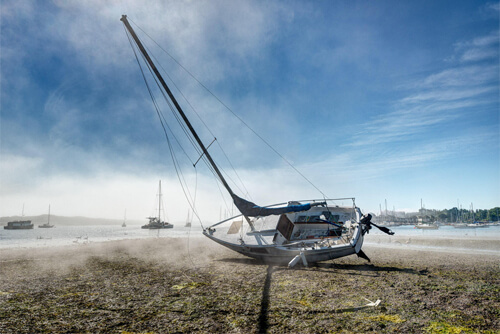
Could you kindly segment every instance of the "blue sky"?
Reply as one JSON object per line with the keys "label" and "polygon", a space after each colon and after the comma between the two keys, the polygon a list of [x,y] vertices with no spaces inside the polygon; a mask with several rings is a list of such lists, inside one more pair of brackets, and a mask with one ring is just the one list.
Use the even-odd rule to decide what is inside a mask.
{"label": "blue sky", "polygon": [[[1,1],[0,217],[20,214],[24,204],[26,216],[45,213],[50,203],[52,214],[120,219],[126,209],[129,219],[140,219],[152,213],[158,180],[162,180],[168,216],[171,221],[184,221],[188,208],[169,154],[168,146],[120,20],[123,13],[157,42],[310,180],[316,187],[304,180],[178,67],[142,33],[143,39],[192,104],[211,132],[186,108],[206,144],[215,136],[245,185],[242,191],[261,206],[293,199],[322,198],[320,191],[328,197],[356,197],[356,203],[365,211],[377,212],[386,199],[390,210],[418,210],[422,200],[426,208],[448,209],[460,203],[463,207],[488,208],[500,205],[499,2],[487,1],[169,1]],[[218,188],[206,167],[192,167],[175,144],[191,194],[196,193],[196,205],[204,221],[216,221],[225,207]],[[210,149],[224,170],[229,169],[217,145]],[[187,151],[191,161],[198,158],[192,151]]]}

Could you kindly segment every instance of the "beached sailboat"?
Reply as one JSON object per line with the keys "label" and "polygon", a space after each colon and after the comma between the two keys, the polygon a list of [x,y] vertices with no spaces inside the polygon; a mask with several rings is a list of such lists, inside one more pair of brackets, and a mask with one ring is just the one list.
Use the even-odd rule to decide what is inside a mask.
{"label": "beached sailboat", "polygon": [[162,201],[161,196],[162,198],[161,187],[161,179],[159,182],[158,204],[158,216],[152,217],[148,217],[149,222],[141,227],[143,229],[162,229],[173,228],[173,224],[171,224],[165,221],[163,221],[161,217]]}
{"label": "beached sailboat", "polygon": [[[121,19],[125,26],[128,37],[134,39],[135,47],[131,41],[132,49],[140,51],[147,66],[156,78],[158,85],[162,87],[164,96],[175,109],[185,125],[205,160],[231,197],[234,204],[241,214],[225,220],[203,229],[203,234],[210,239],[230,249],[249,257],[276,263],[287,263],[290,267],[300,262],[304,265],[311,263],[333,259],[354,254],[369,260],[361,249],[365,235],[375,224],[371,222],[371,214],[363,215],[355,203],[354,198],[334,199],[296,200],[269,206],[259,206],[237,195],[229,185],[210,154],[147,52],[124,14]],[[340,200],[351,200],[353,205],[345,207],[339,207],[332,202]],[[378,227],[388,234],[394,234],[388,228]]]}
{"label": "beached sailboat", "polygon": [[47,223],[41,224],[43,225],[38,225],[39,228],[52,228],[55,226],[50,224],[50,206],[49,204],[49,209],[48,214]]}

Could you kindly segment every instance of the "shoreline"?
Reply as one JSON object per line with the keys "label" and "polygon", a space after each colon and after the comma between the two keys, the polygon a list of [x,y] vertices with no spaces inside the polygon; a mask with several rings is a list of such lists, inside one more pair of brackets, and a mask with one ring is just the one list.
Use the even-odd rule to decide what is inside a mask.
{"label": "shoreline", "polygon": [[[402,250],[400,249],[423,250],[442,252],[469,252],[479,254],[487,254],[500,256],[500,239],[496,236],[479,237],[474,236],[468,237],[434,235],[430,236],[414,235],[395,235],[391,236],[383,234],[370,234],[365,237],[363,247],[393,249]],[[94,240],[90,238],[86,240],[63,244],[36,244],[30,243],[4,246],[0,245],[0,253],[8,254],[10,250],[17,251],[38,251],[52,248],[57,249],[63,247],[80,247],[98,244],[117,243],[121,242],[162,239],[175,239],[184,240],[188,243],[192,240],[195,242],[201,241],[202,243],[209,240],[201,234],[194,233],[191,235],[172,235],[133,237],[120,239]],[[39,242],[52,241],[51,239],[44,240],[42,237]]]}
{"label": "shoreline", "polygon": [[[121,333],[125,332],[258,333],[399,332],[475,332],[490,333],[500,330],[498,311],[500,307],[500,269],[498,256],[416,250],[401,247],[392,249],[367,245],[363,248],[372,261],[368,262],[354,255],[305,267],[270,266],[240,255],[202,237],[123,240],[37,249],[1,251],[0,274],[0,333],[65,332]],[[377,306],[367,306],[368,300]]]}

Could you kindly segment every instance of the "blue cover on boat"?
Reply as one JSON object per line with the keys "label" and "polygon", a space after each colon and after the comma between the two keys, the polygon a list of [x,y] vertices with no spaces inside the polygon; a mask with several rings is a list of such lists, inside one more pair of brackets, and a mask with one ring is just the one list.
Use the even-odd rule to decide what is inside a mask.
{"label": "blue cover on boat", "polygon": [[291,212],[307,211],[311,208],[311,204],[290,205],[285,207],[268,208],[259,206],[254,203],[241,198],[234,194],[232,196],[234,203],[239,210],[243,215],[248,216],[254,217],[261,216],[278,215]]}

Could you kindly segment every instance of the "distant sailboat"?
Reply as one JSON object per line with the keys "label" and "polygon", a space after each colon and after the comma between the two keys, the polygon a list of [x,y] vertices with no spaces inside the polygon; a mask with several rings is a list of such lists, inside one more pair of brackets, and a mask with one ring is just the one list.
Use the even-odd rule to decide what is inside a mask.
{"label": "distant sailboat", "polygon": [[122,224],[121,226],[124,227],[126,227],[126,210],[125,210],[123,223]]}
{"label": "distant sailboat", "polygon": [[476,221],[475,216],[474,208],[473,207],[473,203],[471,203],[470,207],[469,222],[465,223],[465,227],[461,226],[463,228],[485,228],[489,227],[489,225],[481,222]]}
{"label": "distant sailboat", "polygon": [[414,228],[419,229],[430,229],[432,230],[439,229],[439,225],[425,221],[429,218],[424,214],[424,208],[423,203],[421,198],[421,207],[420,212],[422,215],[422,217],[418,218],[418,222],[414,227]]}
{"label": "distant sailboat", "polygon": [[190,218],[189,211],[188,212],[187,219],[185,225],[185,227],[191,227],[191,222]]}
{"label": "distant sailboat", "polygon": [[47,223],[40,225],[37,226],[40,228],[52,228],[55,226],[50,224],[50,206],[49,204],[49,209],[48,214]]}
{"label": "distant sailboat", "polygon": [[439,229],[439,225],[438,225],[431,223],[420,223],[416,225],[415,224],[415,228],[420,229]]}
{"label": "distant sailboat", "polygon": [[142,226],[141,228],[144,229],[162,229],[173,228],[173,224],[171,224],[167,222],[161,220],[161,212],[162,204],[161,195],[162,197],[161,188],[161,179],[159,182],[159,191],[158,198],[159,196],[158,205],[158,216],[156,217],[148,217],[149,221],[148,224]]}

